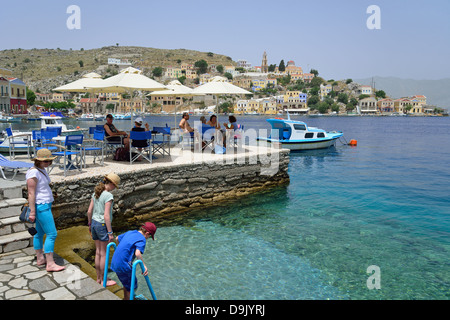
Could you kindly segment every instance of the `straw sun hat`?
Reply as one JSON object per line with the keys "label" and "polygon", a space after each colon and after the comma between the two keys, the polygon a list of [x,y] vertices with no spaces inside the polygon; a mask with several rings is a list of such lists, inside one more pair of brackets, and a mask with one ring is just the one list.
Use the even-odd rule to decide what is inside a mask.
{"label": "straw sun hat", "polygon": [[57,156],[53,156],[50,150],[46,149],[41,149],[37,151],[36,156],[33,160],[44,161],[51,161],[55,159],[56,157]]}
{"label": "straw sun hat", "polygon": [[120,177],[116,174],[114,173],[110,173],[104,177],[106,178],[106,179],[115,185],[116,188],[119,188],[120,181]]}

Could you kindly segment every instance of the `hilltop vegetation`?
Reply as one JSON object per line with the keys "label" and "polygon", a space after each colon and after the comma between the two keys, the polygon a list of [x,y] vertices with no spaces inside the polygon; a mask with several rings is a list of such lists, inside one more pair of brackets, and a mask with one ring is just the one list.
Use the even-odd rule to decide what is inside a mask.
{"label": "hilltop vegetation", "polygon": [[182,49],[160,49],[140,47],[124,47],[119,45],[87,50],[38,49],[16,49],[0,51],[0,67],[13,71],[14,76],[20,78],[34,91],[47,92],[56,87],[78,79],[84,74],[91,72],[96,72],[103,76],[112,75],[115,71],[113,67],[108,66],[108,58],[127,59],[132,62],[133,67],[139,67],[147,77],[152,75],[152,70],[157,67],[180,66],[181,62],[193,64],[197,61],[203,59],[209,64],[224,65],[236,65],[230,57],[218,54]]}

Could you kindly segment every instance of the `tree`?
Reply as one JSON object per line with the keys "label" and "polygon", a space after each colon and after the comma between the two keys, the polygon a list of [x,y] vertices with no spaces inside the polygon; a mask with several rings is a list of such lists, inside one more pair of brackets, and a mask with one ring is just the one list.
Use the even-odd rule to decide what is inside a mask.
{"label": "tree", "polygon": [[224,75],[228,80],[232,80],[233,78],[232,74],[228,72],[227,71]]}
{"label": "tree", "polygon": [[162,67],[155,67],[152,72],[153,76],[156,77],[161,77],[163,72],[163,71]]}
{"label": "tree", "polygon": [[81,60],[78,62],[81,68],[84,66],[84,62]]}
{"label": "tree", "polygon": [[184,84],[186,80],[186,76],[180,76],[182,77],[178,77],[178,81],[182,84]]}
{"label": "tree", "polygon": [[348,103],[348,95],[345,93],[339,93],[337,100],[337,102],[340,102],[346,104]]}
{"label": "tree", "polygon": [[197,69],[197,73],[199,74],[203,74],[207,72],[208,64],[205,60],[201,59],[203,60],[196,61],[194,65]]}
{"label": "tree", "polygon": [[319,74],[318,70],[314,69],[312,69],[311,68],[310,73],[314,74],[314,75],[316,78]]}
{"label": "tree", "polygon": [[386,93],[382,90],[378,90],[377,92],[376,90],[375,96],[378,98],[382,98],[382,99],[386,98]]}
{"label": "tree", "polygon": [[218,65],[216,68],[217,71],[222,74],[224,70],[224,69],[223,65]]}
{"label": "tree", "polygon": [[276,68],[276,65],[274,64],[270,64],[268,68],[268,72],[274,72]]}
{"label": "tree", "polygon": [[34,105],[36,98],[36,96],[34,92],[28,88],[26,90],[27,101],[27,105],[30,106]]}
{"label": "tree", "polygon": [[284,72],[285,70],[285,64],[284,60],[281,60],[279,66],[279,70],[280,72]]}

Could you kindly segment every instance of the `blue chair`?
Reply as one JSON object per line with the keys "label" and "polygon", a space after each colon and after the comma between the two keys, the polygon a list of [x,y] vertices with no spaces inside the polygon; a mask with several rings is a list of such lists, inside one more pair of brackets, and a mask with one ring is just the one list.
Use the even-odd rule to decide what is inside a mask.
{"label": "blue chair", "polygon": [[206,149],[208,147],[212,147],[213,150],[214,148],[215,137],[216,129],[215,128],[208,125],[202,124],[201,131],[202,151]]}
{"label": "blue chair", "polygon": [[[67,170],[78,169],[80,172],[84,161],[83,156],[84,153],[81,148],[83,141],[83,135],[67,135],[65,141],[64,146],[57,146],[64,151],[54,152],[52,154],[57,157],[59,163],[62,158],[64,160],[63,165],[64,173],[65,177]],[[53,168],[53,165],[50,170],[50,172]],[[75,159],[71,158],[75,156]]]}
{"label": "blue chair", "polygon": [[18,134],[14,135],[10,126],[9,128],[6,128],[7,138],[9,145],[9,153],[10,159],[14,159],[15,157],[16,148],[21,148],[26,147],[27,149],[27,154],[29,158],[30,156],[31,140],[29,134]]}
{"label": "blue chair", "polygon": [[56,132],[56,136],[57,136],[61,135],[62,131],[62,127],[60,126],[57,126],[53,127],[47,127],[46,129],[42,129],[49,132]]}
{"label": "blue chair", "polygon": [[[149,131],[130,131],[130,164],[142,157],[142,158],[146,160],[150,163],[152,163],[152,133]],[[145,141],[146,147],[133,146],[133,142],[137,142],[138,141]]]}
{"label": "blue chair", "polygon": [[1,154],[0,155],[0,169],[3,179],[7,180],[4,173],[3,169],[8,169],[13,170],[13,177],[10,179],[13,180],[20,169],[28,169],[34,166],[34,165],[35,164],[21,161],[11,161],[6,158]]}
{"label": "blue chair", "polygon": [[55,145],[53,140],[52,139],[58,136],[57,131],[58,130],[51,130],[41,129],[40,134],[40,135],[36,132],[35,134],[33,133],[36,137],[39,136],[39,145],[35,148],[35,152],[41,149],[45,148],[53,152],[58,150],[57,146]]}
{"label": "blue chair", "polygon": [[153,154],[159,153],[160,154],[164,157],[166,155],[170,156],[170,148],[171,134],[170,127],[166,126],[167,127],[153,127],[153,130],[150,132],[153,134],[153,138],[151,142],[153,147]]}
{"label": "blue chair", "polygon": [[[104,140],[105,132],[100,130],[94,130],[93,135],[93,139],[91,139],[84,142],[86,142],[90,143],[87,145],[83,145],[85,146],[78,147],[83,153],[83,158],[82,156],[84,166],[86,169],[86,159],[87,153],[91,153],[93,156],[93,163],[95,164],[97,157],[99,159],[101,155],[101,161],[100,163],[103,167],[104,163],[104,152],[105,144]],[[95,127],[91,127],[90,129],[92,128],[96,129]]]}

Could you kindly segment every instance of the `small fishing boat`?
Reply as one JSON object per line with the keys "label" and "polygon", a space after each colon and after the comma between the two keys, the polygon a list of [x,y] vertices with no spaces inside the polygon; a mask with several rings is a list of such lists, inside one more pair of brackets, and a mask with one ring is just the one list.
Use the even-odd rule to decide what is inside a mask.
{"label": "small fishing boat", "polygon": [[325,131],[325,130],[313,127],[309,127],[305,122],[295,120],[291,120],[288,113],[288,119],[277,118],[267,119],[271,126],[271,136],[267,137],[258,137],[257,141],[266,141],[272,144],[279,145],[283,148],[294,150],[310,150],[327,148],[333,146],[338,138],[342,137],[344,133],[335,131],[329,132]]}
{"label": "small fishing boat", "polygon": [[77,120],[82,121],[94,121],[94,115],[90,113],[86,114],[82,114],[78,119],[77,117]]}

